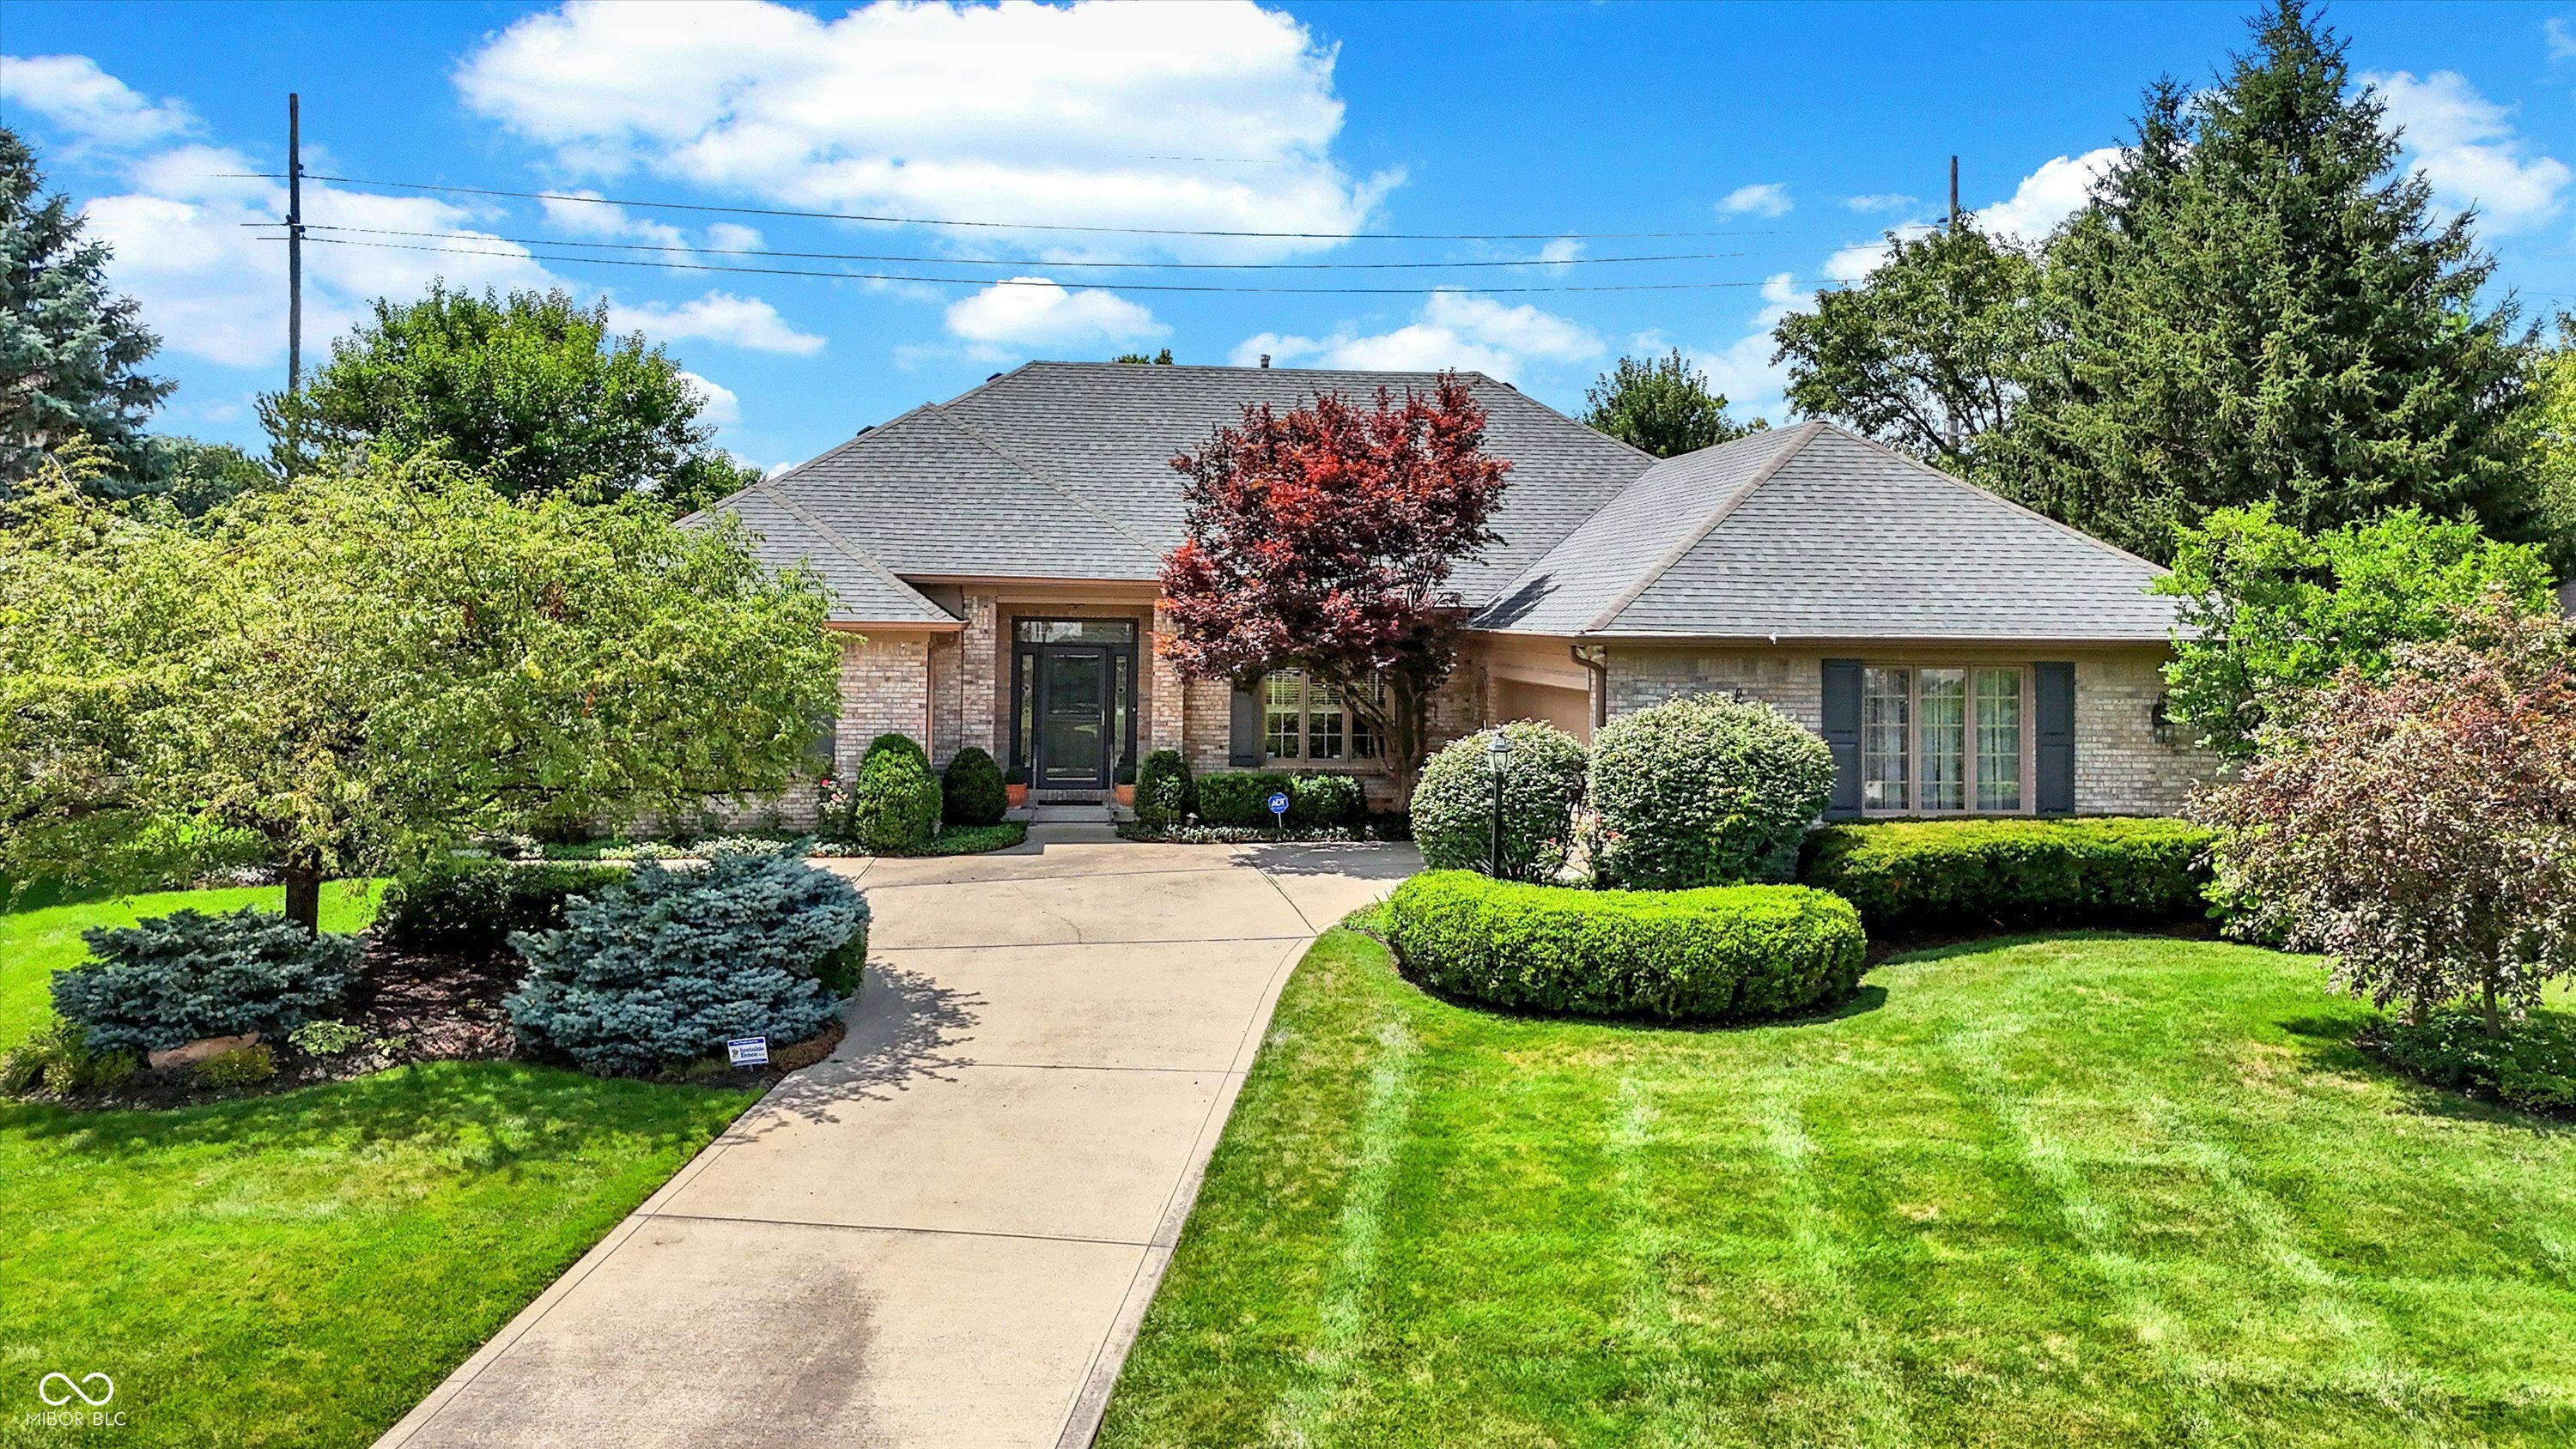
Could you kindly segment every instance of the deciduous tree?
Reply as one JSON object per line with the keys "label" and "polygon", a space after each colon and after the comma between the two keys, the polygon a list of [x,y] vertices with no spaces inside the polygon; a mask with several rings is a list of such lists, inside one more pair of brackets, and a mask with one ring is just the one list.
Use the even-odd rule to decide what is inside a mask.
{"label": "deciduous tree", "polygon": [[2349,667],[2372,679],[2386,673],[2398,646],[2447,638],[2461,610],[2491,596],[2524,613],[2551,607],[2550,572],[2538,547],[2493,543],[2472,524],[2435,520],[2411,509],[2311,536],[2279,522],[2268,502],[2250,509],[2225,509],[2182,531],[2172,573],[2157,581],[2155,591],[2182,598],[2175,657],[2166,669],[2173,718],[2201,733],[2203,743],[2231,760],[2248,758],[2272,702],[2286,694],[2323,685]]}
{"label": "deciduous tree", "polygon": [[825,596],[812,579],[765,571],[733,524],[679,530],[645,499],[599,508],[552,496],[510,501],[452,465],[417,461],[354,474],[324,473],[242,497],[202,528],[155,527],[83,497],[59,478],[0,524],[0,873],[119,880],[242,845],[286,875],[290,914],[312,927],[320,880],[419,860],[479,833],[561,818],[616,820],[731,793],[775,791],[796,776],[809,736],[834,699],[835,654],[823,631]]}
{"label": "deciduous tree", "polygon": [[1453,668],[1461,600],[1448,583],[1455,567],[1495,539],[1487,524],[1504,491],[1509,464],[1484,452],[1485,412],[1456,375],[1443,375],[1429,396],[1408,389],[1400,400],[1381,388],[1370,406],[1330,393],[1293,412],[1253,406],[1196,452],[1174,457],[1188,506],[1185,541],[1165,559],[1161,586],[1177,630],[1166,645],[1169,656],[1188,677],[1244,679],[1293,665],[1335,688],[1378,735],[1399,789],[1409,789],[1427,752],[1426,705]]}
{"label": "deciduous tree", "polygon": [[2553,614],[2520,614],[2500,599],[2463,618],[2453,640],[2400,648],[2396,667],[2382,680],[2350,667],[2326,686],[2288,701],[2258,738],[2258,756],[2239,778],[2202,793],[2194,813],[2223,832],[2214,850],[2220,888],[2249,909],[2252,925],[2329,956],[2337,984],[2382,1006],[2402,1002],[2415,1020],[2445,1003],[2466,999],[2481,1011],[2490,1036],[2534,1005],[2549,982],[2576,974],[2576,665],[2568,621]]}
{"label": "deciduous tree", "polygon": [[1664,359],[1623,357],[1586,392],[1589,409],[1582,420],[1597,430],[1663,459],[1721,444],[1768,426],[1763,419],[1740,425],[1728,413],[1728,397],[1709,388],[1707,376],[1688,362],[1677,347]]}

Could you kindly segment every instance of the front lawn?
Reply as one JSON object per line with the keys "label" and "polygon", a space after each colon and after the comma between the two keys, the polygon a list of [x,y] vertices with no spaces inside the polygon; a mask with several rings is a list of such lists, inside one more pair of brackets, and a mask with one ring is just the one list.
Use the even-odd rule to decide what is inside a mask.
{"label": "front lawn", "polygon": [[[80,1112],[0,1102],[0,1359],[10,1381],[0,1445],[63,1443],[71,1431],[29,1423],[34,1378],[47,1371],[110,1374],[127,1427],[104,1433],[119,1443],[169,1445],[362,1445],[383,1431],[748,1105],[756,1094],[596,1078],[514,1062],[423,1064],[343,1083],[169,1112]],[[207,910],[278,901],[277,890],[176,893],[0,917],[0,1046],[42,1021],[50,970],[79,959],[78,929],[194,905]],[[325,893],[324,925],[351,930],[373,912],[372,891]]]}
{"label": "front lawn", "polygon": [[2348,1043],[2368,1009],[2327,993],[2313,961],[2230,944],[2074,934],[1924,952],[1874,968],[1853,1006],[1827,1020],[1690,1032],[1506,1017],[1430,999],[1398,977],[1373,939],[1342,929],[1321,940],[1291,981],[1111,1405],[1102,1445],[2419,1445],[2576,1443],[2576,1129],[2420,1087],[2366,1061]]}

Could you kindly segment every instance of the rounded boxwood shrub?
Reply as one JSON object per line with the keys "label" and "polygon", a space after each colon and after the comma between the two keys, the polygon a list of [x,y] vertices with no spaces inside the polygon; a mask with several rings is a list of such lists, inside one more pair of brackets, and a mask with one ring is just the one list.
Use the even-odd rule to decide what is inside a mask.
{"label": "rounded boxwood shrub", "polygon": [[1775,1016],[1834,1002],[1853,991],[1864,968],[1866,942],[1859,915],[1846,900],[1799,885],[1753,885],[1666,892],[1598,891],[1496,880],[1453,869],[1419,875],[1398,886],[1381,912],[1388,938],[1410,975],[1440,990],[1510,1008],[1584,1015],[1697,1021]]}
{"label": "rounded boxwood shrub", "polygon": [[1008,806],[1002,773],[992,756],[980,747],[967,746],[952,758],[942,778],[943,818],[949,825],[986,826],[1000,823]]}
{"label": "rounded boxwood shrub", "polygon": [[2142,816],[2061,820],[2005,819],[1895,821],[1837,825],[1815,831],[1806,842],[1799,879],[1853,901],[1871,930],[1886,933],[2013,929],[2059,924],[2153,924],[2204,916],[2211,831],[2185,821]]}
{"label": "rounded boxwood shrub", "polygon": [[310,1020],[335,1015],[354,983],[358,941],[344,934],[310,935],[282,915],[247,908],[217,916],[186,909],[125,928],[95,928],[82,933],[93,958],[79,967],[54,973],[51,994],[60,1016],[85,1028],[87,1047],[95,1053],[164,1050],[204,1038],[244,1034],[283,1035]]}
{"label": "rounded boxwood shrub", "polygon": [[504,952],[512,932],[546,930],[562,926],[566,902],[571,898],[623,883],[628,872],[621,866],[566,863],[516,865],[491,859],[450,859],[398,877],[385,891],[374,927],[376,941],[405,952],[483,957]]}
{"label": "rounded boxwood shrub", "polygon": [[1803,835],[1828,802],[1836,770],[1823,740],[1766,704],[1703,694],[1676,699],[1611,721],[1598,732],[1592,751],[1590,798],[1603,831],[1600,865],[1606,883],[1642,889],[1674,890],[1751,881],[1792,880]]}
{"label": "rounded boxwood shrub", "polygon": [[853,787],[851,838],[872,854],[893,855],[916,849],[933,837],[939,825],[944,801],[940,785],[919,745],[900,733],[882,734],[869,745]]}
{"label": "rounded boxwood shrub", "polygon": [[1187,762],[1178,750],[1164,749],[1147,753],[1138,772],[1134,808],[1137,824],[1150,831],[1162,831],[1181,824],[1198,809],[1195,782]]}
{"label": "rounded boxwood shrub", "polygon": [[1274,825],[1276,819],[1266,806],[1271,793],[1289,791],[1292,777],[1283,771],[1215,771],[1199,776],[1196,780],[1198,805],[1202,823],[1209,826],[1266,828]]}
{"label": "rounded boxwood shrub", "polygon": [[[1509,879],[1547,881],[1564,863],[1574,835],[1573,813],[1586,789],[1587,752],[1580,741],[1544,722],[1518,721],[1498,727],[1511,747],[1502,788],[1504,870],[1495,873]],[[1461,738],[1435,754],[1425,766],[1410,803],[1411,828],[1427,868],[1489,870],[1496,788],[1487,756],[1491,730]]]}
{"label": "rounded boxwood shrub", "polygon": [[644,1072],[710,1054],[735,1037],[768,1036],[775,1044],[802,1041],[823,1030],[856,984],[869,917],[866,901],[848,880],[792,857],[772,854],[718,854],[700,868],[674,872],[644,861],[626,883],[570,902],[565,927],[511,938],[530,969],[520,989],[504,1000],[523,1047],[566,1055],[586,1069],[605,1073]]}
{"label": "rounded boxwood shrub", "polygon": [[1294,775],[1289,783],[1290,807],[1285,821],[1290,829],[1311,829],[1357,824],[1365,815],[1365,793],[1362,779],[1353,775],[1316,772]]}

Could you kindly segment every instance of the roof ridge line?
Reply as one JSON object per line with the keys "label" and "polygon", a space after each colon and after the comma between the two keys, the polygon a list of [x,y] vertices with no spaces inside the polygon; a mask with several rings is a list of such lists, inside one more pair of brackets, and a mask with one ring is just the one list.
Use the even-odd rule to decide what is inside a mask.
{"label": "roof ridge line", "polygon": [[1744,500],[1770,480],[1790,458],[1804,449],[1826,426],[1821,420],[1811,420],[1788,430],[1805,434],[1786,442],[1699,524],[1683,535],[1579,631],[1588,634],[1605,629],[1657,580],[1708,537]]}
{"label": "roof ridge line", "polygon": [[974,427],[949,415],[944,405],[932,404],[927,408],[961,433],[1012,465],[1043,486],[1057,493],[1078,508],[1091,514],[1150,553],[1156,552],[1150,542],[1130,530],[1105,511],[1077,495],[1056,480],[1003,447]]}
{"label": "roof ridge line", "polygon": [[2171,573],[2170,569],[2043,513],[2007,496],[1954,475],[1882,442],[1838,425],[1829,425],[1838,433],[1934,477],[1943,482],[2004,505],[2075,538],[2146,566],[2160,574]]}
{"label": "roof ridge line", "polygon": [[825,521],[806,510],[783,491],[772,487],[770,481],[765,478],[743,491],[758,490],[775,501],[849,559],[896,588],[943,614],[950,612],[906,583],[876,559],[856,547]]}

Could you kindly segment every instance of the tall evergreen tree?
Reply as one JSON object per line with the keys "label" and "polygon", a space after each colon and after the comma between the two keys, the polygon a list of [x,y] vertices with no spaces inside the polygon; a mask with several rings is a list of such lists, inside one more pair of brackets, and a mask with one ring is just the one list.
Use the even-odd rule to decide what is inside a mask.
{"label": "tall evergreen tree", "polygon": [[105,242],[84,238],[85,222],[62,193],[47,195],[35,154],[15,132],[0,127],[0,493],[33,477],[47,454],[75,435],[85,435],[106,452],[109,466],[95,482],[109,488],[145,477],[153,467],[141,424],[175,385],[137,371],[158,349],[159,339],[139,323],[137,302],[111,294],[103,272],[111,251]]}
{"label": "tall evergreen tree", "polygon": [[2373,92],[2352,87],[2342,41],[2300,0],[2280,0],[2254,21],[2255,47],[2198,97],[2168,80],[2151,89],[2127,154],[2051,244],[2043,282],[2043,332],[2014,421],[1979,460],[1981,482],[2151,559],[2170,558],[2175,530],[2217,508],[2271,501],[2279,519],[2311,533],[2409,504],[2441,517],[2474,518],[2500,538],[2535,540],[2547,527],[2524,461],[2519,413],[2530,401],[2522,380],[2533,343],[2510,304],[2481,312],[2476,298],[2494,263],[2475,248],[2468,213],[2437,224],[2425,181],[2395,168],[2399,142]]}
{"label": "tall evergreen tree", "polygon": [[1665,359],[1623,357],[1587,391],[1588,410],[1583,420],[1595,429],[1659,457],[1670,457],[1727,442],[1768,426],[1759,417],[1749,425],[1737,423],[1728,412],[1729,399],[1709,387],[1707,378],[1675,348]]}

